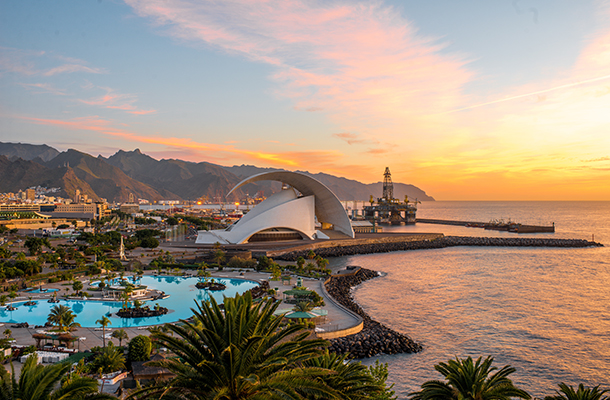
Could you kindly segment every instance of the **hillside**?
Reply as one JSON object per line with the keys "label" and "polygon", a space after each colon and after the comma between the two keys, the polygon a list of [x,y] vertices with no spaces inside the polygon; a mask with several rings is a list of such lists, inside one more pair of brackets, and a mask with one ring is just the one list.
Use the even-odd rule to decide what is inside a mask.
{"label": "hillside", "polygon": [[129,177],[120,169],[111,165],[102,157],[95,158],[85,153],[72,149],[60,154],[50,161],[43,164],[51,169],[56,168],[69,166],[74,172],[79,179],[87,183],[93,188],[98,197],[105,198],[109,201],[125,202],[129,200],[129,196],[132,192],[136,198],[142,198],[151,200],[172,199],[176,199],[177,195],[165,190],[157,190],[143,183]]}
{"label": "hillside", "polygon": [[[235,175],[219,166],[205,162],[195,163],[172,159],[156,160],[149,156],[141,153],[139,149],[129,152],[121,150],[107,159],[108,163],[119,168],[130,177],[145,183],[158,190],[164,190],[174,193],[180,198],[194,200],[202,196],[207,196],[210,200],[222,198],[241,180]],[[245,194],[241,191],[237,191],[230,201],[238,199]]]}
{"label": "hillside", "polygon": [[63,167],[53,168],[49,168],[35,162],[18,158],[13,161],[9,160],[6,156],[0,155],[0,184],[0,192],[16,192],[34,186],[49,187],[58,187],[63,189],[57,194],[62,197],[73,197],[76,189],[96,200],[99,198],[88,183],[79,179],[71,168]]}
{"label": "hillside", "polygon": [[6,143],[0,142],[0,155],[4,155],[10,160],[14,160],[20,158],[24,160],[32,160],[39,158],[44,162],[49,161],[58,155],[59,151],[47,145],[37,145],[17,143]]}

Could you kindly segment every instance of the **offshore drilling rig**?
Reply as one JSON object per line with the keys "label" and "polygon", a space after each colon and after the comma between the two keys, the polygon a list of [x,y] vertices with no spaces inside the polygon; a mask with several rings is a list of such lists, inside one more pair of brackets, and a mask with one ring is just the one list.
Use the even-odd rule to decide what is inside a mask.
{"label": "offshore drilling rig", "polygon": [[403,223],[412,224],[416,222],[417,200],[410,203],[407,196],[405,196],[404,202],[394,198],[393,191],[393,185],[390,172],[389,167],[386,167],[384,174],[383,190],[382,197],[375,202],[373,196],[370,197],[370,206],[364,206],[363,209],[364,218],[378,223],[384,223],[399,224]]}

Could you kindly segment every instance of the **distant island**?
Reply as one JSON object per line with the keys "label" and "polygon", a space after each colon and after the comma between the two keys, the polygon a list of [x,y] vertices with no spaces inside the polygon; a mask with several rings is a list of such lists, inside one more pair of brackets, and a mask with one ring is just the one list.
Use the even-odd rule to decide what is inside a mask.
{"label": "distant island", "polygon": [[[112,202],[127,202],[132,194],[136,199],[146,199],[150,201],[167,200],[198,200],[214,202],[223,198],[241,179],[258,173],[279,170],[248,165],[226,167],[206,162],[197,163],[174,159],[157,160],[143,153],[138,149],[131,151],[120,150],[108,158],[101,156],[94,157],[86,153],[73,149],[61,152],[47,145],[40,145],[0,142],[0,174],[3,178],[0,182],[0,193],[13,192],[39,186],[59,188],[58,196],[72,198],[77,191],[95,201],[103,199]],[[311,176],[328,186],[342,201],[368,200],[371,195],[378,197],[382,191],[382,182],[366,184],[357,181],[322,173],[312,174],[306,171],[299,171]],[[229,201],[238,201],[248,196],[268,196],[281,188],[277,182],[248,184],[233,193]],[[394,182],[394,197],[401,199],[405,196],[422,201],[435,201],[417,186]],[[379,172],[380,179],[384,174],[382,165]]]}

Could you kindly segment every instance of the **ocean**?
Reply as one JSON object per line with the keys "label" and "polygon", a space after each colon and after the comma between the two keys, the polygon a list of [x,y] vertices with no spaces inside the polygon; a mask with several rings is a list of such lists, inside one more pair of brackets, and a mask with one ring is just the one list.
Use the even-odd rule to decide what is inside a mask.
{"label": "ocean", "polygon": [[[382,272],[382,277],[364,283],[354,290],[354,298],[371,317],[423,344],[425,350],[416,354],[384,355],[363,361],[369,365],[377,359],[389,365],[389,381],[395,383],[394,389],[400,399],[419,389],[424,381],[443,378],[434,369],[435,364],[457,357],[494,356],[494,366],[512,365],[517,370],[511,377],[514,383],[536,397],[555,394],[560,382],[610,388],[610,218],[610,202],[438,202],[420,203],[418,210],[418,218],[465,220],[487,222],[496,218],[532,225],[556,225],[556,233],[520,235],[529,237],[593,239],[607,246],[578,249],[490,247],[460,247],[353,256],[331,259],[331,268],[336,271],[347,265],[357,265]],[[413,226],[385,226],[384,231],[435,232],[460,236],[498,236],[515,237],[519,234],[462,227],[427,224],[417,224]]]}

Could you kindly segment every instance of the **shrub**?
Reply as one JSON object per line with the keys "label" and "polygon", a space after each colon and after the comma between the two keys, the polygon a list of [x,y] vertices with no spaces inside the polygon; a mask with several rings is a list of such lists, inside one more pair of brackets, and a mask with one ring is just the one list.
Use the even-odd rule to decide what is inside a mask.
{"label": "shrub", "polygon": [[129,361],[148,361],[152,350],[152,344],[150,338],[146,336],[142,335],[138,335],[131,340],[128,345],[128,357]]}

